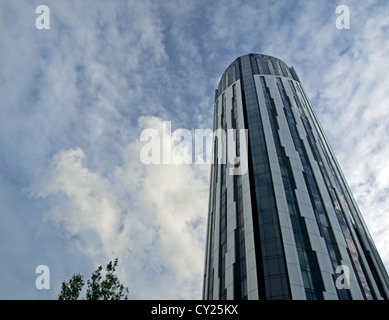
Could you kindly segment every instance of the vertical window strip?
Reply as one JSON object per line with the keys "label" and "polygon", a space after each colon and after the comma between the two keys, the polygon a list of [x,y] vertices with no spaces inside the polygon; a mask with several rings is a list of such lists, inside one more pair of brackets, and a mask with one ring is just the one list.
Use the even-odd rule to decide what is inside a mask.
{"label": "vertical window strip", "polygon": [[[361,265],[359,256],[352,236],[344,216],[344,213],[340,204],[339,199],[335,191],[332,187],[329,179],[327,171],[324,166],[321,156],[317,148],[316,141],[313,135],[312,129],[299,101],[296,97],[297,95],[296,91],[294,91],[296,103],[299,109],[304,127],[307,134],[308,141],[312,152],[318,164],[331,200],[344,237],[347,244],[350,258],[355,272],[358,276],[359,282],[366,299],[370,299],[372,296],[370,288],[366,281],[366,277],[362,269],[356,267]],[[347,212],[348,216],[352,216],[347,203],[340,188],[339,183],[331,164],[328,158],[328,154],[323,150],[322,150],[328,164],[331,169],[337,187],[340,192],[340,196],[343,206]],[[338,290],[338,293],[340,293],[342,297],[349,299],[351,298],[347,290]],[[337,260],[338,265],[341,265],[340,256]],[[292,83],[290,83],[291,88],[295,89]]]}
{"label": "vertical window strip", "polygon": [[311,247],[309,240],[304,218],[301,216],[295,192],[296,187],[289,160],[285,153],[284,148],[282,147],[278,131],[277,112],[270,94],[270,90],[266,85],[263,77],[261,77],[261,82],[271,126],[281,172],[285,195],[287,202],[297,249],[300,266],[300,270],[303,276],[304,285],[307,299],[309,300],[314,299],[319,300],[323,299],[324,286],[319,269],[317,258]]}
{"label": "vertical window strip", "polygon": [[262,58],[261,57],[257,57],[256,59],[257,65],[259,72],[259,74],[264,74],[265,72],[261,62]]}
{"label": "vertical window strip", "polygon": [[[212,165],[212,171],[213,175],[211,178],[212,196],[212,200],[210,218],[210,244],[209,253],[208,276],[208,286],[207,299],[211,300],[215,297],[213,296],[214,286],[214,260],[215,238],[215,221],[216,203],[216,199],[218,180],[218,171],[219,167],[218,164],[219,160],[217,154],[218,156],[218,137],[215,137],[214,144],[213,152],[214,158],[214,162]],[[214,130],[218,129],[219,125],[217,119],[219,119],[218,115],[219,109],[219,98],[215,102],[216,109],[214,118],[215,120],[214,126]]]}
{"label": "vertical window strip", "polygon": [[[234,273],[234,300],[247,300],[247,275],[246,264],[245,243],[244,220],[243,204],[242,185],[241,176],[235,175],[234,178],[234,198],[236,209],[236,224],[237,226],[235,234],[235,255],[236,259]],[[236,153],[239,158],[240,152],[239,125],[238,117],[238,113],[236,101],[236,84],[234,84],[232,88],[233,93],[232,98],[232,126],[236,131]],[[235,165],[239,167],[239,164]]]}
{"label": "vertical window strip", "polygon": [[214,261],[214,251],[213,253],[214,247],[215,226],[215,216],[214,211],[211,212],[210,223],[211,223],[210,230],[210,252],[208,274],[208,294],[207,298],[208,300],[212,300],[213,299],[214,279],[214,269],[213,265]]}
{"label": "vertical window strip", "polygon": [[271,63],[274,71],[275,72],[274,75],[281,76],[282,76],[282,75],[279,69],[279,65],[277,59],[276,59],[272,57],[273,58],[270,58]]}
{"label": "vertical window strip", "polygon": [[[220,285],[219,298],[224,301],[227,297],[227,294],[225,284],[225,256],[227,249],[227,229],[226,212],[227,208],[226,189],[226,164],[222,162],[220,169],[220,192],[221,196],[220,201],[220,229],[219,233],[220,237],[219,250],[219,273]],[[226,122],[226,101],[225,92],[222,95],[222,106],[221,123],[221,127],[225,130],[227,125]],[[224,155],[226,151],[225,148],[227,145],[222,143],[223,153]]]}
{"label": "vertical window strip", "polygon": [[[263,226],[263,221],[272,216],[274,226],[279,225],[275,200],[274,188],[270,171],[270,167],[264,135],[261,116],[259,112],[258,104],[251,65],[252,61],[246,56],[239,58],[244,117],[249,131],[249,163],[251,172],[249,176],[252,188],[253,202],[253,211],[254,237],[256,245],[256,262],[258,277],[259,299],[290,299],[290,289],[288,283],[288,275],[286,271],[286,264],[284,254],[277,254],[278,268],[279,272],[274,275],[270,275],[266,253],[272,250],[267,240],[268,238]],[[279,247],[280,251],[284,250],[282,240],[280,236],[272,238],[272,244]],[[275,290],[272,290],[272,284],[276,284]]]}
{"label": "vertical window strip", "polygon": [[325,209],[322,198],[313,173],[305,147],[298,133],[294,116],[291,108],[291,104],[283,86],[281,79],[277,77],[277,84],[280,96],[284,106],[284,110],[295,147],[299,155],[304,171],[304,177],[310,198],[313,209],[319,229],[321,235],[324,239],[332,264],[335,273],[335,271],[337,266],[341,264],[338,254],[339,250],[335,241],[334,235],[329,223],[328,215]]}
{"label": "vertical window strip", "polygon": [[284,76],[284,77],[291,78],[290,73],[289,74],[288,69],[282,61],[278,64],[280,64],[281,69]]}

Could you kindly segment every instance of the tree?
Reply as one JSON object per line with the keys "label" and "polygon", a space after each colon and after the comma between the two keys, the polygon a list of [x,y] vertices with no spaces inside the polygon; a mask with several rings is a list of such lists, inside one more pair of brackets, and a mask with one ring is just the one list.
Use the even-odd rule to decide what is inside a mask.
{"label": "tree", "polygon": [[77,300],[84,284],[83,277],[81,274],[73,274],[72,278],[69,281],[69,283],[63,282],[62,284],[61,291],[58,297],[58,300]]}
{"label": "tree", "polygon": [[[87,281],[87,285],[86,300],[127,300],[128,298],[129,289],[122,284],[120,282],[118,278],[115,274],[116,268],[118,264],[118,259],[116,258],[114,262],[110,261],[106,268],[106,274],[104,280],[102,274],[102,266],[99,266],[92,274],[91,279]],[[73,274],[68,284],[65,280],[62,284],[61,291],[58,297],[58,300],[77,300],[85,283],[81,274]]]}

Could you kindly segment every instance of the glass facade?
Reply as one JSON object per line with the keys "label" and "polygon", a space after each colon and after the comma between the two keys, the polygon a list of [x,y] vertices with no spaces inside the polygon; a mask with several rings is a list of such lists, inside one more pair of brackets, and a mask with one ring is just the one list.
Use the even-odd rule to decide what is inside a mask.
{"label": "glass facade", "polygon": [[[231,164],[219,158],[231,144],[219,144],[218,137],[214,136],[213,163],[211,170],[208,224],[204,274],[203,299],[250,299],[271,300],[276,299],[321,300],[326,299],[355,300],[389,299],[389,278],[353,197],[313,109],[294,69],[287,66],[283,61],[267,55],[250,54],[238,58],[226,69],[215,92],[214,129],[236,129],[234,147],[239,158],[240,142],[239,129],[248,129],[248,172],[242,175],[229,175],[230,168],[241,164]],[[338,280],[340,276],[348,278],[342,282]],[[349,273],[339,273],[339,267]]]}

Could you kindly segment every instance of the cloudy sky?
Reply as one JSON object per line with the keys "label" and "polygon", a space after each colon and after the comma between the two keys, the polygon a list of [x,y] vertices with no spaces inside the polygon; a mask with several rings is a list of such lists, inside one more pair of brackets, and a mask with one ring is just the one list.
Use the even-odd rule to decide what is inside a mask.
{"label": "cloudy sky", "polygon": [[[171,121],[171,131],[180,128],[191,130],[212,128],[214,90],[223,71],[237,57],[251,52],[274,55],[295,68],[308,94],[348,181],[385,264],[389,269],[389,218],[387,211],[389,202],[389,1],[263,1],[194,1],[189,0],[141,1],[0,0],[0,299],[56,299],[61,283],[77,271],[88,277],[99,266],[119,257],[118,277],[130,290],[130,299],[201,299],[208,192],[209,170],[208,165],[143,165],[140,159],[142,129],[153,128],[170,137],[164,122]],[[35,285],[37,265],[47,265],[50,270],[50,290],[38,290]],[[350,29],[337,30],[335,9],[340,4],[348,5],[350,12]],[[35,22],[39,15],[34,10],[43,3],[50,8],[50,30],[37,30]]]}

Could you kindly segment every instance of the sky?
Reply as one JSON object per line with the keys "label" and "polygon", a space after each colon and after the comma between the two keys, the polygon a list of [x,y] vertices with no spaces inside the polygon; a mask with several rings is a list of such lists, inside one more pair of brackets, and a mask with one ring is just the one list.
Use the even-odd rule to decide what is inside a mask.
{"label": "sky", "polygon": [[[144,164],[140,160],[142,130],[152,128],[168,139],[176,129],[212,129],[214,91],[223,72],[237,57],[250,53],[260,53],[274,56],[294,67],[308,95],[348,182],[385,265],[389,269],[388,229],[389,181],[389,2],[368,0],[338,1],[242,1],[168,0],[164,1],[40,0],[0,0],[0,299],[57,299],[62,281],[68,281],[73,273],[82,273],[87,280],[96,268],[118,258],[117,274],[122,283],[130,288],[129,299],[201,299],[208,201],[209,164]],[[43,3],[50,9],[50,29],[38,29],[36,8]],[[349,7],[350,29],[338,29],[336,7],[341,4]],[[38,265],[48,266],[50,285],[48,289],[37,289]],[[183,155],[190,158],[190,149],[183,149]]]}

